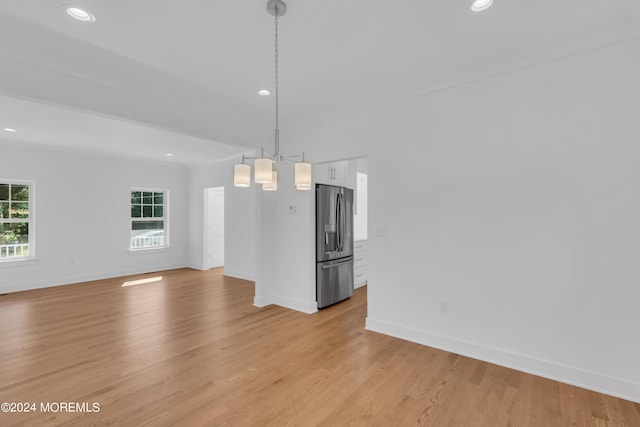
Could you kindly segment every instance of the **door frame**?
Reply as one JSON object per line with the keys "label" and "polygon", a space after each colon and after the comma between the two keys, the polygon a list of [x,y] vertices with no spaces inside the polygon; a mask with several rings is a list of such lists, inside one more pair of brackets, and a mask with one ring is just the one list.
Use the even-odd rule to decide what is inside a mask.
{"label": "door frame", "polygon": [[[203,228],[202,232],[203,242],[203,261],[202,265],[204,270],[207,270],[211,268],[211,261],[209,257],[209,229],[210,225],[209,216],[209,195],[212,190],[222,191],[223,195],[224,204],[226,204],[225,190],[225,186],[220,186],[216,187],[208,187],[203,189]],[[223,255],[226,246],[223,238]],[[224,205],[222,213],[224,222]]]}

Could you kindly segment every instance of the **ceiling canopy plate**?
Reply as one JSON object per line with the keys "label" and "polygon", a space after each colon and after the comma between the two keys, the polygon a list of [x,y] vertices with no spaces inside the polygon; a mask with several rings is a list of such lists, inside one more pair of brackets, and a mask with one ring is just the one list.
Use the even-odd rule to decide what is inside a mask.
{"label": "ceiling canopy plate", "polygon": [[287,7],[285,2],[281,0],[269,0],[267,4],[267,10],[272,16],[276,16],[280,17],[284,15],[285,15]]}

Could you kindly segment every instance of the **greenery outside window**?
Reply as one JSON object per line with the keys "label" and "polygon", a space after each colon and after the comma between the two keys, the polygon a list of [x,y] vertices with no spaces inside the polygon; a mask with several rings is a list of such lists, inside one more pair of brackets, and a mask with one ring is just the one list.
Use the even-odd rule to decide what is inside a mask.
{"label": "greenery outside window", "polygon": [[131,189],[131,203],[130,250],[139,250],[169,247],[167,227],[168,190],[146,189]]}
{"label": "greenery outside window", "polygon": [[33,234],[33,182],[8,181],[0,180],[0,262],[4,261],[33,258],[34,254]]}

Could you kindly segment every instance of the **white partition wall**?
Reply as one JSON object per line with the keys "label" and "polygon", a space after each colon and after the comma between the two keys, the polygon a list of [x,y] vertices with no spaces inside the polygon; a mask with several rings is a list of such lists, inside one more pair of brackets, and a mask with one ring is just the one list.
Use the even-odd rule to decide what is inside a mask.
{"label": "white partition wall", "polygon": [[[58,285],[116,276],[182,267],[186,266],[187,232],[187,168],[177,166],[55,150],[35,145],[25,146],[14,143],[0,141],[3,163],[1,172],[3,177],[30,180],[36,182],[34,231],[36,258],[32,261],[0,262],[0,293]],[[168,248],[154,250],[130,251],[131,237],[131,188],[159,188],[168,190],[170,194],[168,209],[170,244]]]}
{"label": "white partition wall", "polygon": [[[638,195],[640,142],[640,43],[636,40],[617,44],[431,92],[284,132],[282,144],[293,143],[315,162],[368,155],[369,225],[368,328],[631,399],[640,402],[640,343],[637,336],[640,271],[637,267],[640,256],[640,199]],[[288,265],[304,265],[308,254],[283,248],[271,268],[283,270]],[[306,218],[289,219],[301,227]],[[440,311],[443,300],[448,310]]]}

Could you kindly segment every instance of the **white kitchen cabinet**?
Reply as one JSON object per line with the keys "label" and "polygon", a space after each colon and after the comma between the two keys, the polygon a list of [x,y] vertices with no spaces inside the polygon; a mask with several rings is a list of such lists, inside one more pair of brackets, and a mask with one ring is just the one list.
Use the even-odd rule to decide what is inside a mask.
{"label": "white kitchen cabinet", "polygon": [[344,182],[343,186],[354,190],[354,205],[356,201],[355,196],[355,190],[357,185],[357,181],[356,170],[357,172],[356,162],[351,160],[347,160],[349,161],[344,161],[345,165],[344,166],[345,171]]}
{"label": "white kitchen cabinet", "polygon": [[345,187],[354,189],[356,185],[356,181],[355,162],[348,160],[343,160],[326,163],[320,163],[313,166],[314,181],[318,183]]}
{"label": "white kitchen cabinet", "polygon": [[333,185],[337,185],[335,179],[336,173],[334,164],[338,162],[333,162],[329,163],[322,163],[314,165],[313,168],[314,181],[317,183]]}
{"label": "white kitchen cabinet", "polygon": [[354,241],[354,287],[358,288],[367,284],[367,270],[368,266],[367,255],[368,254],[367,247],[367,240],[362,240],[360,241]]}
{"label": "white kitchen cabinet", "polygon": [[346,175],[346,161],[338,161],[336,162],[332,162],[328,164],[329,179],[333,181],[337,185],[342,186],[345,181]]}

